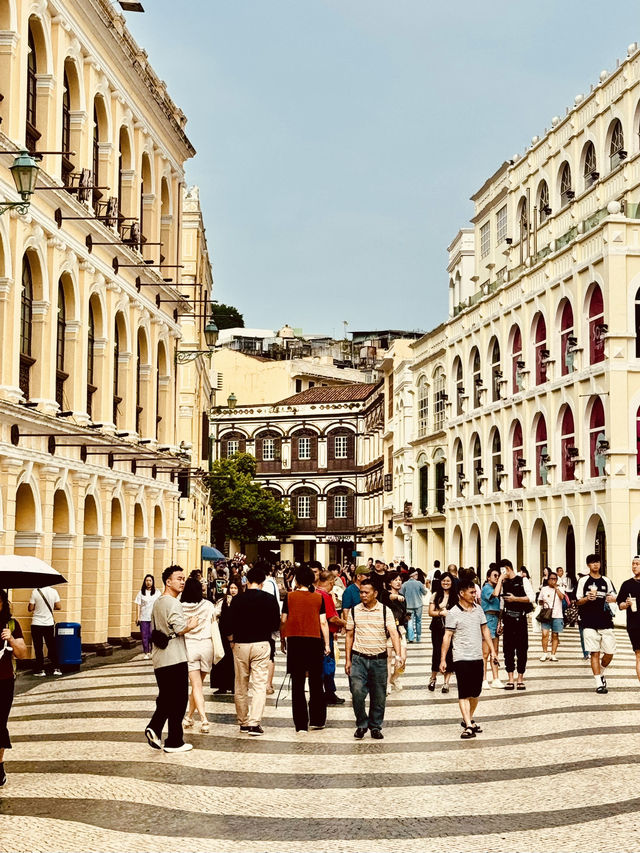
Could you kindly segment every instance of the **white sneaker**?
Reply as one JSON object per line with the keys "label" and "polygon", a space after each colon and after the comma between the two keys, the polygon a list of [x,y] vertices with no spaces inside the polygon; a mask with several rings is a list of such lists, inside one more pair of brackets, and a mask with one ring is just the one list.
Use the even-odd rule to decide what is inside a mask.
{"label": "white sneaker", "polygon": [[34,672],[34,677],[46,677],[46,672],[43,670],[40,671],[35,673]]}
{"label": "white sneaker", "polygon": [[145,653],[144,655],[144,659],[147,660],[149,660],[151,656],[149,653]]}
{"label": "white sneaker", "polygon": [[538,659],[542,662],[546,661],[550,659],[550,655],[546,653],[545,653]]}
{"label": "white sneaker", "polygon": [[55,668],[53,672],[53,676],[62,676],[62,673],[60,669],[59,668]]}
{"label": "white sneaker", "polygon": [[164,751],[168,753],[180,753],[189,751],[193,749],[193,744],[184,742],[181,746],[177,747],[170,747],[164,746]]}
{"label": "white sneaker", "polygon": [[549,661],[558,662],[559,660],[560,659],[556,656],[558,655],[551,655],[549,659],[551,660]]}
{"label": "white sneaker", "polygon": [[500,678],[495,678],[491,683],[491,688],[496,689],[504,689],[504,685],[501,681]]}
{"label": "white sneaker", "polygon": [[489,689],[490,687],[490,685],[487,679],[484,679],[482,683],[482,689]]}

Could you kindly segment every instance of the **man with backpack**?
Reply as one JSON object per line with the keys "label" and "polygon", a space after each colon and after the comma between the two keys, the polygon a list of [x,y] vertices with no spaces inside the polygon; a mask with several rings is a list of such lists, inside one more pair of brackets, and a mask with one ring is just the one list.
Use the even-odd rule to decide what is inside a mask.
{"label": "man with backpack", "polygon": [[[361,603],[342,613],[346,616],[345,671],[349,677],[353,708],[356,718],[355,738],[361,740],[369,729],[373,739],[383,739],[382,728],[385,712],[388,670],[387,665],[387,637],[391,639],[397,662],[403,666],[405,662],[393,614],[385,605],[378,601],[378,593],[373,582],[367,578],[360,585]],[[369,696],[369,714],[366,710],[367,696]]]}

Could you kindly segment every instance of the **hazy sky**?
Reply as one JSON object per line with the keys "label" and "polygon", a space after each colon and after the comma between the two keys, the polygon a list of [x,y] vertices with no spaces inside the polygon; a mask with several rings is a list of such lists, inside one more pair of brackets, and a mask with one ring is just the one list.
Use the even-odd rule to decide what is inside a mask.
{"label": "hazy sky", "polygon": [[610,6],[588,0],[539,0],[535,3],[467,0],[167,0],[143,0],[145,15],[127,14],[128,24],[176,102],[188,115],[187,131],[199,154],[188,165],[188,181],[200,186],[218,300],[238,306],[248,326],[267,328],[288,324],[312,332],[342,333],[344,319],[351,328],[430,328],[445,319],[447,307],[446,246],[473,213],[469,197],[504,160],[521,151],[597,79],[602,68],[612,69],[631,41],[640,40],[639,8],[634,0],[621,0]]}

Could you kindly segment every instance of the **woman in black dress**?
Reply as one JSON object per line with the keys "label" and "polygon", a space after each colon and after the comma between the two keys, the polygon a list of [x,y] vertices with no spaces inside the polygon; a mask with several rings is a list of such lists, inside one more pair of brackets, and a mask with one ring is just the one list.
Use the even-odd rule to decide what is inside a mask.
{"label": "woman in black dress", "polygon": [[[430,629],[432,640],[432,669],[428,689],[433,692],[436,686],[437,675],[439,671],[442,644],[445,628],[445,619],[447,611],[457,604],[458,600],[456,588],[453,577],[448,571],[440,575],[439,588],[432,596],[429,606],[429,615],[431,619]],[[444,684],[442,688],[442,693],[449,693],[449,682],[453,673],[453,665],[452,650],[450,646],[446,659],[447,672],[444,677]]]}
{"label": "woman in black dress", "polygon": [[21,627],[17,620],[12,617],[7,592],[0,588],[0,788],[6,783],[6,774],[4,768],[4,755],[5,749],[11,749],[11,743],[7,723],[13,700],[15,679],[14,659],[25,659],[28,655],[28,650],[23,639]]}
{"label": "woman in black dress", "polygon": [[226,591],[216,604],[216,614],[219,621],[219,625],[225,656],[212,668],[211,679],[212,687],[216,687],[215,695],[234,693],[235,674],[233,654],[227,636],[232,633],[229,623],[229,606],[236,595],[243,593],[244,587],[239,577],[231,576]]}

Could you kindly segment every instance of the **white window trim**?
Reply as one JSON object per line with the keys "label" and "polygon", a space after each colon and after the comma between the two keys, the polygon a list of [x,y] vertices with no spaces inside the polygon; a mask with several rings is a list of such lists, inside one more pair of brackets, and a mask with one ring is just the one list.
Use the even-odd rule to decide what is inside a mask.
{"label": "white window trim", "polygon": [[[307,436],[298,438],[298,460],[311,460],[311,438]],[[308,447],[308,452],[307,450],[303,456],[302,446],[303,448],[303,441],[305,447]]]}
{"label": "white window trim", "polygon": [[336,459],[348,459],[348,435],[339,435],[334,437],[334,453]]}
{"label": "white window trim", "polygon": [[227,459],[239,452],[240,447],[240,443],[238,439],[227,440]]}
{"label": "white window trim", "polygon": [[346,519],[348,516],[348,495],[334,495],[334,518]]}
{"label": "white window trim", "polygon": [[[299,519],[311,519],[311,495],[301,495],[297,497],[297,510],[296,514]],[[302,505],[304,505],[304,509],[300,509]]]}
{"label": "white window trim", "polygon": [[262,457],[263,461],[275,461],[275,438],[264,438],[262,441]]}

